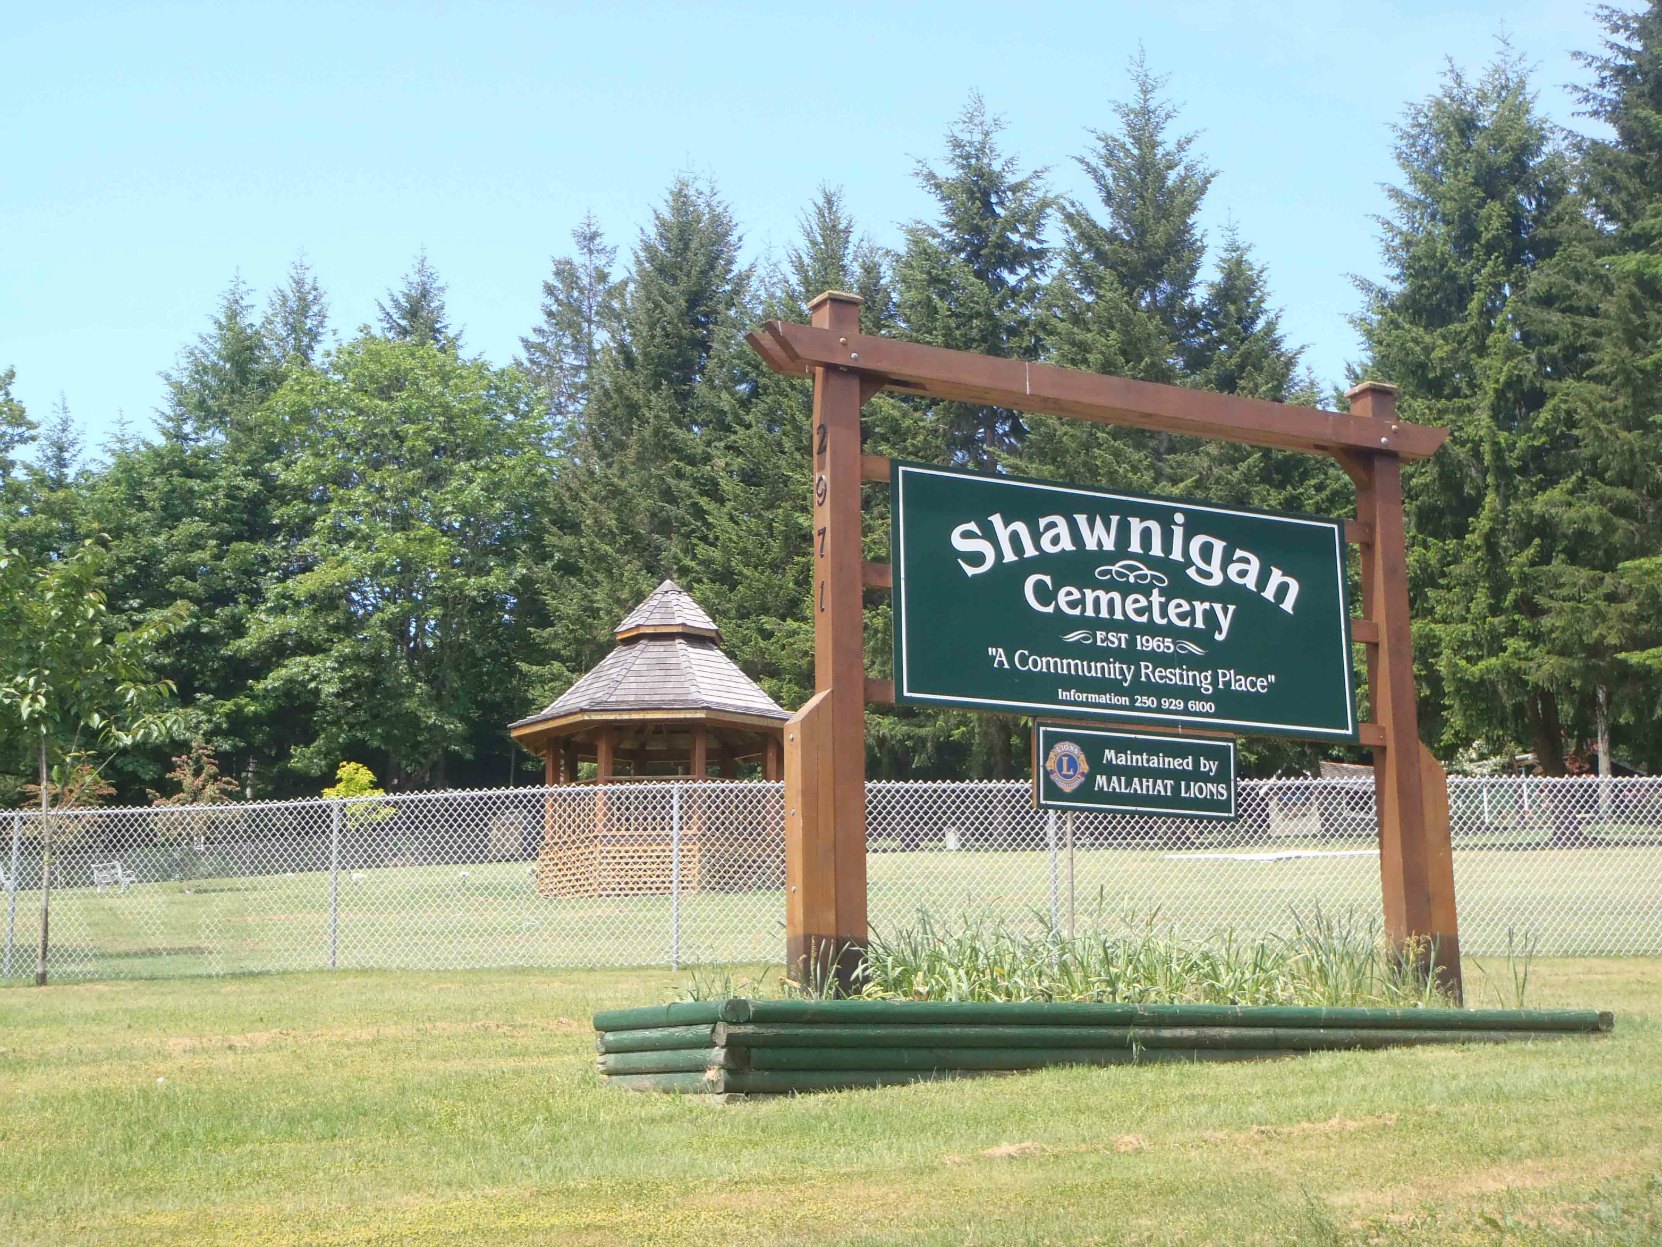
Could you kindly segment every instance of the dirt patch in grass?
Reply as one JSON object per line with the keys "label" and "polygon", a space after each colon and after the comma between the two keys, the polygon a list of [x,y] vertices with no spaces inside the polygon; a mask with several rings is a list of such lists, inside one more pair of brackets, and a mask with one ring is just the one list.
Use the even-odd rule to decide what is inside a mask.
{"label": "dirt patch in grass", "polygon": [[1031,1157],[1050,1153],[1055,1150],[1033,1141],[998,1145],[984,1150],[978,1154],[983,1157],[999,1159]]}
{"label": "dirt patch in grass", "polygon": [[[1653,1151],[1649,1156],[1604,1157],[1593,1167],[1587,1157],[1573,1156],[1540,1159],[1454,1171],[1442,1175],[1418,1174],[1411,1187],[1399,1184],[1372,1189],[1328,1193],[1332,1201],[1365,1216],[1380,1209],[1409,1202],[1421,1204],[1444,1202],[1457,1204],[1480,1196],[1490,1196],[1510,1191],[1537,1191],[1561,1185],[1585,1190],[1594,1171],[1599,1182],[1631,1177],[1657,1169],[1657,1158]],[[1566,1210],[1579,1206],[1579,1199],[1562,1203]],[[1535,1209],[1535,1215],[1543,1215],[1542,1209]]]}
{"label": "dirt patch in grass", "polygon": [[1371,1115],[1358,1119],[1336,1116],[1325,1121],[1307,1121],[1281,1125],[1256,1125],[1244,1131],[1203,1133],[1199,1139],[1206,1144],[1249,1144],[1275,1139],[1347,1133],[1397,1124],[1397,1113]]}

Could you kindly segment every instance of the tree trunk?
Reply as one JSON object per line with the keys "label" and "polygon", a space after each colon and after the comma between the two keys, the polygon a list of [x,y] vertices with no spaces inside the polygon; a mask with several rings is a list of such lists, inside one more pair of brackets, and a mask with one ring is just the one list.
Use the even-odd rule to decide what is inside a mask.
{"label": "tree trunk", "polygon": [[1528,700],[1526,715],[1531,733],[1532,743],[1540,773],[1545,777],[1563,777],[1566,771],[1561,725],[1554,695],[1549,692],[1541,692]]}
{"label": "tree trunk", "polygon": [[49,907],[52,865],[52,840],[49,810],[47,754],[44,738],[39,747],[39,779],[41,812],[42,816],[40,836],[41,850],[41,873],[40,882],[41,894],[36,979],[36,986],[46,985],[48,976],[47,963],[49,944]]}
{"label": "tree trunk", "polygon": [[1598,812],[1601,825],[1608,822],[1610,793],[1609,782],[1612,776],[1612,763],[1610,755],[1610,736],[1609,725],[1610,697],[1608,685],[1602,683],[1597,686],[1595,709],[1598,763]]}

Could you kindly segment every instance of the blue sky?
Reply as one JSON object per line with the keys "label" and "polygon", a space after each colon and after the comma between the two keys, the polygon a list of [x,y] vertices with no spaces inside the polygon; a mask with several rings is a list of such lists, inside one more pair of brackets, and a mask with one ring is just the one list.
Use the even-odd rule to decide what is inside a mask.
{"label": "blue sky", "polygon": [[1564,84],[1581,78],[1569,50],[1594,46],[1599,32],[1584,5],[1544,0],[1114,4],[694,4],[60,3],[14,0],[0,29],[0,364],[18,368],[17,394],[43,419],[62,392],[95,449],[121,412],[142,431],[163,397],[158,374],[201,329],[234,272],[264,295],[302,255],[327,289],[336,332],[350,335],[423,247],[446,282],[466,349],[505,363],[536,317],[540,282],[581,216],[591,209],[625,253],[676,170],[710,176],[731,203],[757,260],[791,242],[798,215],[822,181],[841,185],[864,229],[885,244],[931,206],[911,176],[917,159],[939,159],[945,131],[973,88],[1007,121],[1007,146],[1029,165],[1049,165],[1057,191],[1085,192],[1073,161],[1126,91],[1125,63],[1141,43],[1217,175],[1203,218],[1211,236],[1233,221],[1264,262],[1288,332],[1324,381],[1338,381],[1358,346],[1344,319],[1357,305],[1347,274],[1377,274],[1374,215],[1394,174],[1389,127],[1406,103],[1434,91],[1446,56],[1474,70],[1492,56],[1501,30],[1536,68],[1543,109],[1560,123],[1575,123]]}

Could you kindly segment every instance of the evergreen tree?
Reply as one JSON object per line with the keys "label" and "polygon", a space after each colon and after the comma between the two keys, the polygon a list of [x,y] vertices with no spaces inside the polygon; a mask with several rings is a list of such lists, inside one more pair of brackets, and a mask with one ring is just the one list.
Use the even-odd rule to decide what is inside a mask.
{"label": "evergreen tree", "polygon": [[[279,357],[282,339],[270,310],[263,326],[254,324],[252,292],[234,278],[206,330],[182,351],[176,367],[165,376],[168,389],[155,440],[118,447],[85,492],[89,526],[111,537],[111,607],[134,627],[181,600],[193,607],[185,624],[157,643],[165,668],[174,679],[191,733],[206,740],[240,775],[251,793],[273,758],[284,757],[296,747],[293,722],[276,707],[255,706],[246,696],[260,670],[240,648],[251,615],[264,599],[266,585],[283,565],[276,515],[281,505],[278,470],[289,448],[288,434],[274,424],[266,405],[285,369],[305,370],[303,359]],[[165,751],[132,751],[119,759],[116,779],[129,790],[155,784],[167,767]],[[285,323],[292,329],[320,323],[321,298],[300,266],[295,266],[287,290],[312,310]],[[284,306],[280,290],[269,309]]]}
{"label": "evergreen tree", "polygon": [[799,231],[798,241],[786,249],[784,263],[775,279],[775,288],[784,298],[791,319],[806,319],[808,302],[826,291],[839,290],[861,297],[861,331],[877,335],[893,328],[897,317],[896,296],[890,272],[893,255],[863,236],[858,236],[842,188],[822,184],[809,208],[798,217]]}
{"label": "evergreen tree", "polygon": [[236,423],[251,412],[272,389],[272,373],[264,339],[253,319],[252,292],[239,276],[235,276],[221,297],[212,325],[183,351],[174,369],[163,374],[168,396],[161,420],[163,436],[186,443],[225,437]]}
{"label": "evergreen tree", "polygon": [[548,625],[537,633],[539,660],[528,667],[539,696],[555,694],[610,649],[612,626],[666,575],[689,575],[710,525],[717,446],[731,433],[736,408],[731,393],[751,365],[741,339],[754,317],[747,300],[752,272],[739,264],[740,237],[730,211],[712,187],[678,176],[637,243],[616,326],[598,354],[587,407],[563,430],[561,461],[548,495],[542,547],[537,556],[538,601]]}
{"label": "evergreen tree", "polygon": [[1655,552],[1662,544],[1662,390],[1662,6],[1652,3],[1632,12],[1607,6],[1596,11],[1606,36],[1599,52],[1577,56],[1592,73],[1592,83],[1578,93],[1586,113],[1608,126],[1612,137],[1583,141],[1580,178],[1594,209],[1595,222],[1578,231],[1554,258],[1530,303],[1532,326],[1554,349],[1547,361],[1548,413],[1578,432],[1575,471],[1543,503],[1544,518],[1576,556],[1555,564],[1539,590],[1559,680],[1577,691],[1576,728],[1591,729],[1601,773],[1609,775],[1615,737],[1641,763],[1662,763],[1662,735],[1654,727],[1662,704],[1662,564]]}
{"label": "evergreen tree", "polygon": [[1253,260],[1251,249],[1232,226],[1226,232],[1217,262],[1217,272],[1196,307],[1195,325],[1184,366],[1186,383],[1208,391],[1281,401],[1288,397],[1301,350],[1289,347],[1281,330],[1281,313],[1270,308],[1264,267]]}
{"label": "evergreen tree", "polygon": [[1441,682],[1445,715],[1429,714],[1448,750],[1475,740],[1528,742],[1547,774],[1564,773],[1564,698],[1575,696],[1549,642],[1542,582],[1578,557],[1543,515],[1543,504],[1576,471],[1579,433],[1551,408],[1542,352],[1552,347],[1532,316],[1532,286],[1584,220],[1571,191],[1569,164],[1537,110],[1525,70],[1505,53],[1475,82],[1451,66],[1438,93],[1410,109],[1395,133],[1403,185],[1389,189],[1392,211],[1382,222],[1386,282],[1362,283],[1367,309],[1355,320],[1369,351],[1369,373],[1401,385],[1405,418],[1451,426],[1451,439],[1438,456],[1409,474],[1405,490],[1416,539],[1410,575],[1421,625],[1415,632],[1421,664]]}
{"label": "evergreen tree", "polygon": [[272,293],[261,326],[262,344],[266,358],[278,369],[293,364],[308,366],[317,362],[328,325],[327,301],[309,266],[302,260],[298,259],[291,263],[285,282]]}
{"label": "evergreen tree", "polygon": [[[920,161],[915,176],[937,205],[936,220],[911,224],[895,276],[898,310],[907,337],[928,344],[1016,359],[1037,359],[1043,350],[1036,311],[1050,257],[1043,234],[1054,203],[1044,185],[1044,169],[1021,173],[1018,162],[998,145],[1004,122],[988,112],[980,94],[973,94],[946,137],[947,159],[940,170]],[[990,470],[1019,452],[1027,430],[1022,417],[1013,410],[940,402],[929,407],[930,417],[941,425],[955,462]]]}
{"label": "evergreen tree", "polygon": [[71,489],[81,464],[82,439],[69,409],[66,397],[61,391],[50,420],[42,431],[39,440],[38,471],[40,483],[44,489],[55,492]]}
{"label": "evergreen tree", "polygon": [[[1178,112],[1161,94],[1166,80],[1152,73],[1140,52],[1129,64],[1130,98],[1115,105],[1116,129],[1090,132],[1095,147],[1077,160],[1096,192],[1096,206],[1067,201],[1061,210],[1064,233],[1057,274],[1046,294],[1044,329],[1055,363],[1095,372],[1166,383],[1183,382],[1186,368],[1201,365],[1202,296],[1196,285],[1206,252],[1196,217],[1214,176],[1192,153],[1194,135],[1170,133]],[[1030,472],[1140,489],[1182,490],[1191,485],[1182,462],[1169,463],[1174,440],[1169,434],[1088,425],[1075,421],[1036,418],[1027,456]],[[1259,273],[1240,271],[1238,285],[1258,279]]]}
{"label": "evergreen tree", "polygon": [[414,265],[398,287],[389,291],[385,301],[376,301],[382,333],[391,340],[430,344],[446,350],[459,351],[462,337],[450,325],[445,298],[449,286],[440,281],[424,250],[418,252]]}
{"label": "evergreen tree", "polygon": [[579,415],[588,405],[593,369],[614,324],[623,283],[611,276],[617,249],[605,245],[604,235],[591,213],[571,232],[575,256],[554,259],[551,276],[542,282],[542,321],[521,342],[525,370],[544,392],[547,411],[556,426]]}
{"label": "evergreen tree", "polygon": [[1196,288],[1206,249],[1196,218],[1215,174],[1190,154],[1196,135],[1170,135],[1178,109],[1162,95],[1168,79],[1152,73],[1141,50],[1130,63],[1131,98],[1115,106],[1117,129],[1091,132],[1096,150],[1077,159],[1093,185],[1104,216],[1099,220],[1081,205],[1069,204],[1062,210],[1068,236],[1066,263],[1076,289],[1088,300],[1105,285],[1115,287],[1136,311],[1155,323],[1166,338],[1162,358],[1141,358],[1138,375],[1152,380],[1174,380],[1184,351],[1194,348],[1201,315]]}
{"label": "evergreen tree", "polygon": [[[2,533],[7,544],[30,561],[41,562],[64,554],[88,535],[83,494],[90,475],[82,465],[82,439],[64,395],[60,393],[50,418],[34,434],[35,461],[21,466],[17,479],[10,483]],[[23,444],[21,437],[33,428],[21,405],[13,400],[7,417],[20,448]]]}

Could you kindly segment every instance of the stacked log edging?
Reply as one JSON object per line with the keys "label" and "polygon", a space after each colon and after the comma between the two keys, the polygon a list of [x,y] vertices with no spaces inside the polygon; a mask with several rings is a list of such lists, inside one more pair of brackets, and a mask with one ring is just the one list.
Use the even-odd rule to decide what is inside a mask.
{"label": "stacked log edging", "polygon": [[1589,1010],[1474,1010],[1066,1003],[947,1003],[852,1000],[807,1001],[728,999],[597,1012],[598,1068],[610,1085],[629,1089],[728,1096],[788,1094],[1010,1072],[1060,1065],[1108,1065],[1268,1059],[1311,1052],[1457,1043],[1486,1043],[1602,1036],[1613,1029],[1613,1014]]}

